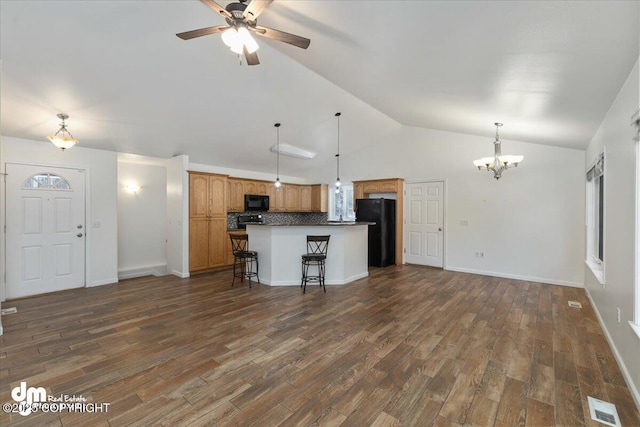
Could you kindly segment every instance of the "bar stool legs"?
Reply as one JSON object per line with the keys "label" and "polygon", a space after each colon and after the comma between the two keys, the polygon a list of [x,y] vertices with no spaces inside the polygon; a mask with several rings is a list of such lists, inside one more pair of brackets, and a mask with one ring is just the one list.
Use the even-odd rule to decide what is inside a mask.
{"label": "bar stool legs", "polygon": [[[325,236],[307,236],[307,253],[302,255],[302,273],[301,286],[303,289],[303,293],[305,293],[307,283],[311,281],[317,281],[323,288],[323,290],[326,294],[325,277],[325,267],[328,245],[330,237],[329,235]],[[317,275],[309,275],[309,269],[312,265],[317,268]]]}
{"label": "bar stool legs", "polygon": [[[234,257],[233,268],[233,274],[232,287],[234,286],[235,278],[240,278],[242,282],[243,280],[248,277],[250,289],[251,287],[251,278],[256,277],[259,284],[260,282],[258,272],[259,272],[258,255],[256,251],[252,251],[248,249],[248,235],[244,234],[230,234],[231,243]],[[255,262],[255,272],[253,267]]]}

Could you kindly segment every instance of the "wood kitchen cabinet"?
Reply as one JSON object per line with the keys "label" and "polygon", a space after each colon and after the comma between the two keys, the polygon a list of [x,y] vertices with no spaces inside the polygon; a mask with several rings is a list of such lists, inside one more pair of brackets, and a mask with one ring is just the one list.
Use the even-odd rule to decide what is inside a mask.
{"label": "wood kitchen cabinet", "polygon": [[[325,184],[320,184],[316,185],[311,185],[311,212],[327,212],[328,208],[328,186]],[[302,194],[301,197],[302,200]]]}
{"label": "wood kitchen cabinet", "polygon": [[243,180],[231,178],[229,178],[227,188],[228,186],[228,195],[227,210],[230,212],[240,212],[244,211],[244,184]]}
{"label": "wood kitchen cabinet", "polygon": [[300,186],[292,184],[288,184],[283,186],[285,191],[285,210],[292,212],[300,212]]}
{"label": "wood kitchen cabinet", "polygon": [[257,195],[263,195],[267,196],[269,195],[268,182],[259,181],[255,183],[255,190]]}
{"label": "wood kitchen cabinet", "polygon": [[368,198],[371,193],[396,193],[396,265],[403,265],[403,210],[404,180],[400,178],[392,178],[388,179],[366,180],[353,182],[354,188],[354,199],[359,199]]}
{"label": "wood kitchen cabinet", "polygon": [[244,194],[247,194],[254,195],[258,194],[256,188],[257,186],[255,181],[244,181]]}
{"label": "wood kitchen cabinet", "polygon": [[308,185],[299,186],[300,196],[300,200],[299,205],[300,211],[305,212],[312,211],[312,186]]}
{"label": "wood kitchen cabinet", "polygon": [[364,184],[361,182],[354,182],[354,200],[360,199],[364,198]]}
{"label": "wood kitchen cabinet", "polygon": [[221,175],[196,172],[189,172],[189,178],[190,182],[189,189],[189,268],[191,272],[199,271],[226,265],[227,252],[224,240],[227,235],[227,175]]}
{"label": "wood kitchen cabinet", "polygon": [[274,184],[270,184],[268,189],[269,193],[268,194],[270,198],[270,206],[269,211],[285,211],[285,193],[284,184],[277,190]]}

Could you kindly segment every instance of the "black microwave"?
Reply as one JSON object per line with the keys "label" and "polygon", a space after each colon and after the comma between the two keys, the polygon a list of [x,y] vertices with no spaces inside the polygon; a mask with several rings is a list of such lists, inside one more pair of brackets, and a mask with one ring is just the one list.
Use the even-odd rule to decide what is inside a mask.
{"label": "black microwave", "polygon": [[248,194],[244,196],[244,205],[245,211],[269,211],[269,196],[257,195],[250,195]]}

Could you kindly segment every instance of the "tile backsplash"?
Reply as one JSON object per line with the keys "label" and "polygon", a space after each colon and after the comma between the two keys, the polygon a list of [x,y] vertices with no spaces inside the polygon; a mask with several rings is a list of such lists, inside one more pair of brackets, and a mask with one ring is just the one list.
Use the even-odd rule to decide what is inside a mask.
{"label": "tile backsplash", "polygon": [[264,218],[265,223],[292,224],[311,224],[326,223],[328,218],[328,213],[306,212],[259,212],[251,211],[253,212],[233,213],[228,213],[227,220],[228,229],[237,229],[237,217],[241,215],[252,214],[262,214]]}

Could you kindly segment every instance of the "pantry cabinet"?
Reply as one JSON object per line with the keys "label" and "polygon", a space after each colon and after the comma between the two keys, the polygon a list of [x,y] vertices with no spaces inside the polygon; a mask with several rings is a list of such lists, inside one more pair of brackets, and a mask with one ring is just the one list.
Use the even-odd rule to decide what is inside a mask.
{"label": "pantry cabinet", "polygon": [[198,172],[189,172],[189,272],[194,272],[222,266],[226,264],[226,246],[224,242],[227,232],[227,175],[210,174]]}

